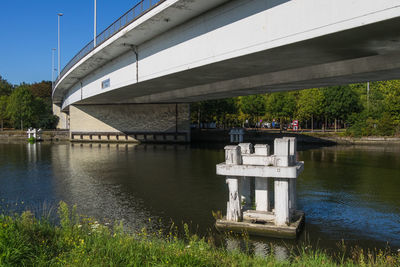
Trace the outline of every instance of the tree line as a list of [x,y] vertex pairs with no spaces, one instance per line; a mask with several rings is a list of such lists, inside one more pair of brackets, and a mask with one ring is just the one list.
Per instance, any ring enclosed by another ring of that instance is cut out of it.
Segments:
[[12,85],[0,75],[0,125],[2,130],[6,127],[18,129],[22,129],[32,127],[46,129],[51,129],[55,128],[58,121],[58,118],[52,114],[52,101],[51,97],[52,91],[52,85],[50,81],[44,81],[31,84],[23,83],[19,85]]
[[[215,123],[219,128],[241,127],[245,126],[250,127],[260,126],[260,122],[273,121],[279,122],[280,127],[296,119],[300,121],[300,127],[304,129],[336,129],[345,128],[347,133],[352,136],[391,135],[400,134],[400,80],[372,82],[368,85],[364,83],[320,88],[316,88],[286,92],[279,92],[199,102],[191,104],[191,123],[198,125],[210,123]],[[29,84],[12,85],[0,76],[0,117],[1,129],[8,127],[19,129],[30,127],[49,129],[54,129],[59,119],[52,114],[52,102],[51,98],[52,88],[50,80],[37,83]]]
[[202,125],[212,122],[216,123],[217,127],[224,128],[249,126],[250,127],[260,126],[261,121],[275,121],[280,123],[280,127],[294,120],[298,120],[302,129],[320,130],[345,128],[348,135],[355,136],[364,136],[379,135],[390,136],[400,133],[400,80],[374,82],[354,84],[321,88],[316,88],[286,92],[279,92],[200,102],[193,104],[191,108],[191,120],[193,124]]

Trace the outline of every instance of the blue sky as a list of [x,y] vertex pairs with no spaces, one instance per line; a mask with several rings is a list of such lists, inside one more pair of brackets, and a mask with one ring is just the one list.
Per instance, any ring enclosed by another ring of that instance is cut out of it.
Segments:
[[[14,85],[23,82],[31,83],[46,80],[51,80],[51,48],[57,48],[57,12],[65,13],[61,20],[61,68],[82,48],[93,39],[93,20],[94,0],[1,0],[0,11],[0,75]],[[97,0],[97,10],[98,34],[136,4],[139,0]],[[57,53],[55,59],[57,60]]]

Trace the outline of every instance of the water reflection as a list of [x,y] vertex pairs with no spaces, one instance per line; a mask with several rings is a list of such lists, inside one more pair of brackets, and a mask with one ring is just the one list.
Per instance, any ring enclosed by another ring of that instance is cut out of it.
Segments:
[[290,251],[288,247],[283,244],[276,243],[268,243],[264,241],[256,240],[231,237],[227,237],[225,240],[225,246],[227,250],[232,252],[237,251],[246,251],[251,254],[260,257],[266,257],[271,255],[271,252],[278,261],[284,261],[288,259],[290,255]]
[[37,142],[33,143],[27,143],[27,150],[28,162],[31,163],[36,163],[36,162],[41,160],[41,143],[36,143]]

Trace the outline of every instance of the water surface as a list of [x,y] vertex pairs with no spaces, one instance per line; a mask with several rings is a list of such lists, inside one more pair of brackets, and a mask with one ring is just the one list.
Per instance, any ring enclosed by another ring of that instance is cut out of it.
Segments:
[[[224,178],[215,174],[215,165],[224,160],[223,146],[175,145],[139,145],[47,143],[29,144],[22,143],[8,144],[2,143],[0,147],[0,205],[4,211],[29,209],[39,212],[43,212],[55,207],[60,200],[77,205],[80,213],[94,217],[100,220],[122,220],[130,229],[139,230],[144,226],[155,230],[168,227],[172,221],[178,224],[185,222],[189,223],[193,231],[203,234],[212,229],[215,221],[211,213],[218,210],[225,212],[227,197],[227,188]],[[296,244],[306,240],[321,247],[334,249],[341,240],[367,248],[383,248],[388,244],[394,249],[400,248],[400,146],[334,146],[336,147],[314,148],[299,147],[298,159],[305,162],[305,169],[299,178],[297,185],[298,207],[306,212],[306,223],[305,230],[297,241],[282,241],[277,239],[255,238],[255,251],[265,249],[264,244]],[[233,245],[227,241],[227,246]]]

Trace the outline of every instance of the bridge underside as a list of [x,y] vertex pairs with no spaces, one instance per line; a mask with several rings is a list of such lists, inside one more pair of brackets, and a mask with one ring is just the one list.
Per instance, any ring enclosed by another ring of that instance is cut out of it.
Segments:
[[77,102],[81,104],[122,103],[177,103],[181,102],[185,103],[206,100],[277,91],[281,91],[320,87],[368,81],[400,79],[400,34],[397,30],[400,26],[400,19],[392,19],[377,23],[340,32],[280,47],[227,60],[153,79],[136,83],[117,89],[95,95]]
[[[72,137],[89,138],[111,139],[110,133],[124,134],[126,139],[136,139],[138,132],[175,134],[174,138],[189,132],[189,107],[187,103],[199,101],[269,92],[321,87],[367,81],[398,79],[400,74],[400,5],[394,0],[376,1],[370,0],[338,1],[318,0],[301,0],[295,1],[283,0],[265,1],[255,0],[217,1],[214,7],[207,11],[195,12],[196,5],[204,5],[205,0],[171,0],[162,3],[151,12],[144,14],[142,23],[138,20],[102,44],[75,65],[57,83],[53,93],[56,113],[67,112],[70,116],[60,121],[67,125],[69,120]],[[186,14],[193,13],[191,17],[176,21],[185,6]],[[165,127],[156,124],[165,120]]]

